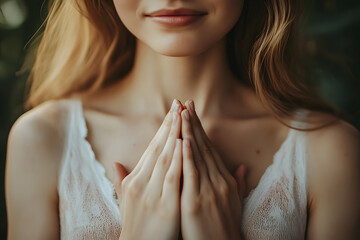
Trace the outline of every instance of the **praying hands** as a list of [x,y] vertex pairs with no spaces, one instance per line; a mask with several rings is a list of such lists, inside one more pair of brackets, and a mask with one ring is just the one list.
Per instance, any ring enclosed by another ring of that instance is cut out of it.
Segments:
[[[115,189],[119,199],[119,206],[123,221],[120,239],[177,239],[180,231],[184,239],[240,239],[240,226],[242,206],[242,201],[244,197],[245,187],[244,177],[245,173],[245,165],[240,165],[233,176],[227,169],[208,138],[196,113],[193,101],[187,101],[183,107],[176,99],[173,104],[163,123],[152,140],[133,171],[129,175],[121,163],[115,163],[116,180]],[[138,226],[142,226],[140,232]],[[181,179],[183,183],[181,188]]]

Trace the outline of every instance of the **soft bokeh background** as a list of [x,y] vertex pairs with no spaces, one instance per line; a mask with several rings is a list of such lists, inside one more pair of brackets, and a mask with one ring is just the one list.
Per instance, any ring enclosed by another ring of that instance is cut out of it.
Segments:
[[[307,57],[307,72],[316,80],[316,84],[325,98],[343,111],[348,121],[360,129],[360,35],[360,0],[319,0],[315,1],[307,0],[305,6],[305,23],[302,29],[302,34],[305,39],[304,44]],[[24,61],[26,50],[25,46],[45,18],[46,8],[42,10],[43,0],[0,0],[0,113],[0,214],[0,239],[6,239],[6,214],[4,196],[4,174],[7,137],[11,126],[19,115],[23,114],[23,104],[25,93],[25,83],[28,72],[18,73]]]

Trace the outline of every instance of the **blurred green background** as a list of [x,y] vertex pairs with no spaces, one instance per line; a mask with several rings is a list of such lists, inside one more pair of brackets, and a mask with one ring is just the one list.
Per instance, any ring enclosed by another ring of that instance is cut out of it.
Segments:
[[[360,35],[360,0],[325,0],[311,1],[307,0],[305,4],[304,23],[302,29],[303,42],[307,58],[307,73],[311,75],[323,96],[332,104],[338,107],[344,114],[347,120],[360,129]],[[25,46],[46,16],[46,6],[42,11],[43,0],[0,0],[0,103],[0,204],[0,239],[6,239],[6,214],[4,196],[4,174],[7,137],[11,126],[18,117],[24,112],[23,105],[25,93],[25,84],[28,72],[19,73],[27,50]]]

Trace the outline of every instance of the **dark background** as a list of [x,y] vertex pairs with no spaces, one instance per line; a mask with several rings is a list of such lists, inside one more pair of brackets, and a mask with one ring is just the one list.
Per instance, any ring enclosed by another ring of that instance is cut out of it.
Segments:
[[[348,121],[360,129],[360,35],[360,0],[321,0],[315,1],[307,0],[305,4],[304,23],[302,29],[303,43],[305,47],[307,58],[307,72],[315,81],[325,99],[340,109]],[[25,46],[45,18],[46,14],[46,7],[41,11],[43,0],[0,0],[1,11],[0,16],[0,239],[6,239],[6,214],[4,196],[4,175],[7,137],[11,126],[14,122],[23,112],[23,104],[25,93],[25,83],[28,72],[18,73],[24,61],[26,50]]]

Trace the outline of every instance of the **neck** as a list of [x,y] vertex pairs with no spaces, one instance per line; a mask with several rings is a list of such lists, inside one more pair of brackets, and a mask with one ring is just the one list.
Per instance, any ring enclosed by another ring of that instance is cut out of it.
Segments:
[[225,44],[221,42],[206,52],[196,56],[186,57],[171,57],[158,54],[142,43],[138,41],[134,65],[130,73],[119,83],[121,91],[130,100],[133,113],[138,112],[147,113],[151,110],[152,114],[163,114],[167,112],[174,98],[179,100],[184,103],[188,99],[194,100],[199,116],[212,115],[220,115],[226,108],[226,104],[233,95],[237,83],[228,66],[225,48]]

